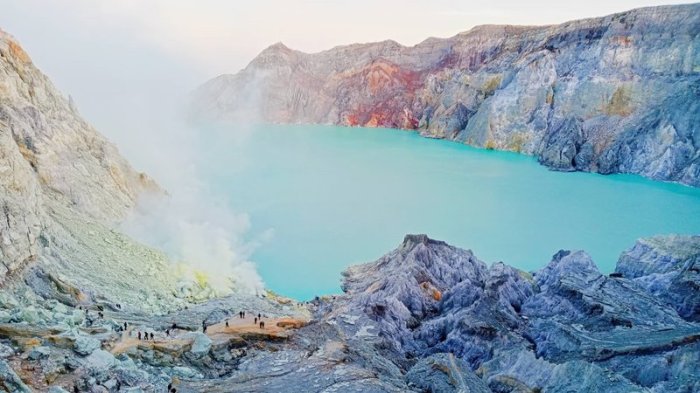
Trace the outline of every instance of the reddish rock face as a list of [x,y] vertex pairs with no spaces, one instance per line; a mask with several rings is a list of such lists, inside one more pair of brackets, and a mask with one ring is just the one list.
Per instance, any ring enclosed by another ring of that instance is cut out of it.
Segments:
[[416,91],[422,85],[422,73],[406,69],[380,58],[344,79],[341,85],[344,91],[353,92],[344,97],[339,97],[340,100],[357,96],[366,98],[362,104],[350,109],[341,124],[352,126],[380,127],[414,129],[418,126],[418,121],[410,110]]

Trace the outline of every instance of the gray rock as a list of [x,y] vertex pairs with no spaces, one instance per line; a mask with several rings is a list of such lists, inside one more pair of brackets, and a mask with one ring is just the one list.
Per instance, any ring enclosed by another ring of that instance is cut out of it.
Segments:
[[651,294],[663,300],[674,307],[680,316],[691,321],[700,322],[700,236],[661,236],[641,239],[633,247],[622,254],[616,268],[616,272],[626,278],[632,279],[643,287]]
[[85,358],[85,365],[91,372],[98,373],[104,372],[116,365],[116,360],[112,354],[103,350],[99,349],[94,351],[90,355]]
[[7,345],[0,343],[0,359],[3,359],[11,356],[15,354],[15,350],[11,347]]
[[208,354],[212,346],[212,340],[204,334],[200,332],[189,334],[189,338],[193,338],[192,346],[189,352],[197,357],[201,357]]
[[435,393],[452,392],[488,393],[492,392],[485,383],[474,374],[467,363],[460,359],[456,358],[450,354],[434,354],[421,360],[408,371],[406,378],[410,385],[417,387],[423,391],[427,391]]
[[12,369],[4,360],[0,360],[0,386],[10,392],[26,393],[30,393],[32,391],[22,381]]
[[80,355],[86,356],[90,354],[101,347],[101,342],[97,339],[90,337],[81,335],[76,337],[73,348],[74,351]]
[[51,348],[50,348],[46,346],[38,346],[31,349],[28,355],[28,358],[32,360],[37,360],[44,359],[49,357],[51,353]]

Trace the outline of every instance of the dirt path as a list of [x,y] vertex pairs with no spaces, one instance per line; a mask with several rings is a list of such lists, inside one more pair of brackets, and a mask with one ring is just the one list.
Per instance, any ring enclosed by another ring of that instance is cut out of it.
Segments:
[[[206,335],[213,341],[227,340],[234,337],[248,338],[254,336],[260,339],[280,339],[287,338],[292,330],[304,326],[308,321],[288,317],[276,318],[261,318],[265,325],[264,329],[260,327],[254,316],[250,315],[243,318],[236,316],[229,318],[229,327],[226,326],[226,320],[207,327]],[[138,329],[130,326],[126,331],[122,332],[121,337],[110,346],[109,351],[115,355],[125,352],[135,347],[155,349],[167,352],[178,352],[193,341],[193,339],[183,337],[192,331],[178,329],[171,331],[170,336],[166,336],[164,332],[156,332],[153,340],[139,340],[137,336]]]

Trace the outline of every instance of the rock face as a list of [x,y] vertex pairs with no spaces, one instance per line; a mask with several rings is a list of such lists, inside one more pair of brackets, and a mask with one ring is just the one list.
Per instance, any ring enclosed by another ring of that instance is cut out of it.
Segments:
[[101,302],[124,303],[154,309],[168,308],[177,279],[169,266],[165,255],[138,243],[116,230],[115,226],[135,205],[139,196],[146,192],[163,193],[146,174],[135,171],[118,152],[116,148],[80,117],[73,102],[60,94],[45,75],[40,72],[17,42],[5,32],[0,31],[0,284],[15,272],[33,264],[32,270],[22,277],[37,291],[66,303],[75,305],[99,294]]
[[645,288],[649,293],[662,299],[669,304],[675,307],[679,315],[685,319],[700,322],[700,236],[685,237],[681,236],[665,236],[644,239],[640,239],[633,248],[623,253],[617,266],[616,272],[622,276],[633,280]]
[[640,174],[651,178],[700,186],[700,4],[638,9],[601,18],[574,21],[555,26],[532,27],[512,26],[481,26],[447,39],[431,38],[410,48],[391,41],[343,46],[311,55],[293,50],[279,43],[267,48],[243,70],[233,75],[222,75],[204,84],[193,95],[193,115],[200,121],[236,121],[242,118],[283,123],[312,123],[413,129],[428,137],[443,138],[482,147],[515,151],[537,156],[541,163],[555,170]]
[[139,193],[148,188],[156,188],[155,184],[142,173],[138,173],[118,154],[117,150],[80,117],[71,101],[62,96],[51,83],[32,63],[29,57],[14,39],[0,30],[0,207],[2,214],[0,221],[0,281],[9,273],[31,260],[36,260],[51,240],[52,210],[68,206],[73,214],[78,214],[86,219],[104,222],[112,222],[123,217],[134,204]]

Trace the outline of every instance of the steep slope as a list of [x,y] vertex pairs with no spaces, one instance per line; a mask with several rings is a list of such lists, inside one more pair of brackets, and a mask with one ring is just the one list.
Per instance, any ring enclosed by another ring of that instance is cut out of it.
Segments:
[[447,39],[432,38],[412,47],[404,47],[392,41],[344,46],[309,55],[277,44],[266,49],[238,74],[221,76],[204,84],[193,95],[192,113],[198,121],[237,121],[242,119],[286,123],[313,123],[415,129],[425,136],[449,139],[481,147],[516,151],[537,156],[540,162],[556,170],[578,170],[605,173],[637,173],[651,178],[700,185],[700,4],[638,9],[602,18],[574,21],[555,26],[532,27],[510,26],[481,26]]
[[[135,171],[118,152],[116,148],[80,117],[72,102],[61,95],[47,78],[35,67],[27,54],[11,36],[0,30],[0,212],[0,284],[14,272],[29,266],[32,261],[52,279],[46,284],[65,282],[80,286],[84,299],[97,295],[131,304],[157,308],[167,306],[166,302],[157,302],[155,298],[172,295],[176,280],[163,254],[142,245],[114,230],[115,226],[134,206],[142,192],[162,192],[154,182],[144,174]],[[159,279],[144,287],[142,278],[157,275]]]

